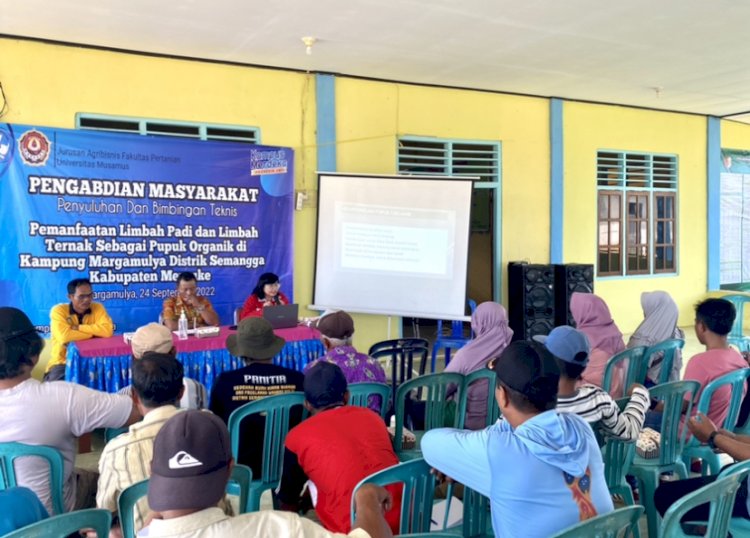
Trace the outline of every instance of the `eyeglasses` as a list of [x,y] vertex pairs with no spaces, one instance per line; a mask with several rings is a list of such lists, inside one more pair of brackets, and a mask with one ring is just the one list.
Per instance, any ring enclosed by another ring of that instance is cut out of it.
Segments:
[[277,283],[266,284],[267,286],[279,288],[281,285],[281,283],[279,282],[275,282]]

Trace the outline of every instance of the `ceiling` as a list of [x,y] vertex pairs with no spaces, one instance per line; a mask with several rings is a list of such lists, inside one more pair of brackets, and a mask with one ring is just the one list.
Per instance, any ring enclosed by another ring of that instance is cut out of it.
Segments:
[[[0,34],[152,53],[445,86],[449,86],[610,103],[719,116],[750,123],[750,43],[748,36],[750,2],[737,0],[465,0],[269,0],[262,2],[247,0],[165,0],[96,0],[5,0],[0,7]],[[302,36],[318,38],[307,56]]]

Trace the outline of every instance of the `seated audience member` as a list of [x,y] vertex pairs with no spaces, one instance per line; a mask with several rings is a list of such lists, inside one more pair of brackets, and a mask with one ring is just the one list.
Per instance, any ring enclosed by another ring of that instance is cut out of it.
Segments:
[[[232,412],[243,405],[267,396],[303,390],[303,373],[273,364],[273,357],[279,353],[285,344],[284,339],[275,335],[269,322],[263,318],[252,317],[241,321],[235,334],[231,334],[227,337],[226,344],[229,351],[233,356],[242,358],[247,366],[235,370],[222,373],[215,382],[211,392],[210,410],[227,423]],[[238,462],[251,467],[255,477],[261,474],[264,418],[255,414],[242,422]]]
[[[131,341],[132,357],[136,360],[151,352],[168,354],[176,358],[177,351],[174,345],[172,332],[166,326],[153,322],[136,329]],[[208,400],[205,386],[201,383],[188,377],[183,377],[183,392],[178,406],[182,408],[201,409],[207,407]],[[128,385],[117,393],[132,396],[132,385]]]
[[264,308],[268,306],[272,306],[289,304],[289,300],[280,290],[280,283],[279,278],[276,274],[268,272],[261,274],[255,287],[246,300],[240,314],[240,320],[250,317],[262,317]]
[[[367,409],[348,406],[347,380],[339,366],[321,360],[306,372],[304,380],[305,405],[311,416],[291,430],[286,437],[283,474],[277,495],[285,509],[297,512],[300,508],[300,499],[306,483],[310,480],[310,492],[318,518],[326,529],[336,532],[347,532],[351,529],[350,500],[355,486],[370,474],[399,463],[386,427],[380,417]],[[401,485],[388,488],[394,499],[394,508],[385,515],[394,532],[398,532],[400,512]]]
[[[574,292],[571,297],[570,309],[577,328],[587,336],[591,349],[588,365],[582,375],[582,381],[601,387],[603,382],[606,366],[612,356],[625,350],[622,334],[613,320],[606,304],[600,297],[589,293]],[[623,382],[625,371],[625,365],[621,363],[613,373],[610,390],[610,394],[615,397],[620,397],[623,393]]]
[[[325,361],[339,366],[344,373],[347,383],[372,382],[387,383],[386,376],[381,364],[376,360],[363,353],[358,352],[352,344],[352,338],[354,331],[354,322],[350,315],[342,310],[324,316],[317,321],[316,327],[321,334],[321,340],[326,351],[324,356],[308,364],[304,369],[305,374],[311,367],[321,361]],[[368,406],[376,412],[380,412],[381,403],[372,398]]]
[[[631,348],[641,346],[653,346],[666,340],[675,338],[684,340],[685,336],[683,331],[677,327],[677,322],[679,313],[677,305],[668,293],[663,291],[655,291],[641,293],[641,304],[644,315],[644,319],[630,338],[627,347]],[[651,358],[647,376],[647,384],[654,385],[658,383],[661,372],[663,352]],[[679,380],[682,364],[681,350],[677,348],[674,352],[674,358],[668,381],[675,381]]]
[[[744,461],[750,459],[750,436],[737,435],[724,429],[718,429],[709,417],[700,413],[687,421],[690,432],[702,443],[707,443],[711,448],[720,450],[738,461]],[[687,494],[713,482],[717,479],[717,475],[680,480],[666,481],[661,482],[655,492],[654,501],[657,509],[662,516],[678,500]],[[732,517],[750,519],[750,499],[748,493],[748,480],[743,480],[737,493],[732,512]],[[690,510],[684,517],[684,521],[707,521],[709,517],[709,503]]]
[[[148,493],[148,504],[158,514],[139,535],[151,538],[263,537],[325,538],[345,535],[333,534],[311,521],[289,512],[268,510],[229,517],[215,506],[224,494],[233,464],[229,434],[223,422],[212,414],[194,410],[187,410],[169,419],[155,438]],[[393,536],[382,513],[391,507],[391,497],[384,488],[369,484],[359,490],[355,498],[357,518],[349,536],[360,538],[385,538]]]
[[0,537],[11,532],[50,517],[44,506],[34,492],[27,488],[23,487],[13,487],[0,491]]
[[[472,315],[471,324],[475,337],[472,341],[457,351],[449,363],[445,368],[443,372],[455,372],[467,375],[487,366],[489,361],[499,356],[511,341],[514,332],[508,325],[507,313],[502,305],[494,302],[485,302],[480,304]],[[486,421],[489,384],[482,379],[472,384],[468,389],[465,425],[467,429],[476,430],[484,428]],[[454,387],[449,394],[455,391]]]
[[600,388],[589,384],[579,385],[581,374],[587,365],[590,348],[585,334],[569,326],[558,326],[546,336],[535,336],[534,339],[543,343],[547,349],[554,357],[560,372],[557,406],[557,411],[576,414],[589,423],[600,422],[602,432],[609,436],[629,440],[636,440],[643,426],[644,419],[650,403],[648,390],[640,384],[633,384],[629,390],[630,399],[622,412],[611,396]]
[[494,534],[503,537],[545,538],[576,523],[612,511],[613,505],[605,480],[601,453],[591,427],[577,415],[556,412],[559,373],[552,355],[541,345],[526,340],[511,343],[494,362],[493,369],[497,375],[495,394],[503,419],[488,428],[476,432],[444,428],[427,431],[420,444],[425,460],[438,471],[490,498]]
[[205,297],[199,295],[196,276],[191,272],[183,272],[178,275],[176,283],[177,293],[163,302],[162,323],[172,331],[177,330],[179,317],[184,312],[188,321],[188,328],[219,325],[219,317],[209,300]]
[[[124,396],[108,394],[67,382],[41,383],[31,377],[32,370],[38,361],[44,343],[25,314],[16,308],[0,307],[0,408],[2,412],[2,427],[0,431],[0,442],[17,442],[35,445],[49,445],[59,450],[63,456],[64,506],[68,510],[92,507],[96,479],[91,480],[93,473],[74,468],[76,438],[97,428],[118,427],[135,422],[140,416],[131,399]],[[28,487],[37,495],[51,514],[52,510],[50,496],[48,467],[33,460],[18,460],[16,469],[19,485]]]
[[107,338],[113,335],[114,325],[104,306],[92,301],[93,293],[90,281],[85,278],[71,280],[67,285],[69,303],[62,303],[53,307],[50,312],[51,352],[44,377],[44,381],[64,380],[67,348],[68,343],[98,337]]

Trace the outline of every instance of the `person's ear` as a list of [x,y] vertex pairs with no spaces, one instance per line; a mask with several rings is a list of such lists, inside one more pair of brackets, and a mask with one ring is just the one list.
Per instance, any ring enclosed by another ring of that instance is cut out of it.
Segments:
[[349,390],[346,390],[343,396],[343,401],[344,405],[348,405],[350,397],[350,393]]
[[310,413],[312,413],[314,409],[314,408],[310,403],[309,401],[305,399],[303,402],[303,407]]

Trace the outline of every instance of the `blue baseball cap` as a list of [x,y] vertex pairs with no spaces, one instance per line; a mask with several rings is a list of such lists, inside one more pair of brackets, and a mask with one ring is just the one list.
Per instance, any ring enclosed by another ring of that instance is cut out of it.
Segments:
[[570,326],[564,325],[555,328],[547,335],[538,335],[533,337],[533,340],[544,344],[548,351],[561,360],[568,363],[584,366],[588,364],[590,349],[588,339],[584,333]]

